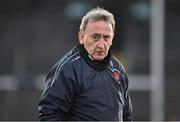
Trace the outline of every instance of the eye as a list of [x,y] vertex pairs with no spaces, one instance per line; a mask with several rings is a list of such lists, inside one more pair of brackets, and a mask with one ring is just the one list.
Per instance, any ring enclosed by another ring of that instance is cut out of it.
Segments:
[[92,37],[95,42],[99,41],[100,37],[101,36],[96,35],[92,36]]
[[110,41],[111,37],[107,35],[108,36],[104,36],[104,40],[106,41]]

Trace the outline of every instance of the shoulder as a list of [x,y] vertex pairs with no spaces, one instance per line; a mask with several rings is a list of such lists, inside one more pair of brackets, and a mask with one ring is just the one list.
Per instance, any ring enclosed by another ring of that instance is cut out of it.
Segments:
[[80,57],[79,51],[76,46],[73,48],[61,58],[60,58],[50,70],[47,75],[46,80],[46,81],[50,81],[47,79],[51,79],[50,82],[52,79],[56,79],[58,76],[62,76],[62,74],[65,74],[66,76],[70,76],[70,75],[73,70],[72,70],[78,61],[79,61]]
[[73,48],[60,59],[58,60],[54,67],[58,67],[56,68],[60,69],[64,67],[68,66],[74,63],[74,61],[76,61],[80,58],[79,49],[78,50],[77,46],[76,46]]
[[111,67],[113,67],[121,71],[122,72],[126,73],[124,66],[122,64],[116,57],[112,56],[110,62]]

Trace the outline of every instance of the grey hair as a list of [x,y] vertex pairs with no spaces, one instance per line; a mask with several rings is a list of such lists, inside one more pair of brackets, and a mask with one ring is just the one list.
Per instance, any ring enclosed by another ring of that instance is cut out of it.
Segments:
[[115,22],[113,14],[106,10],[102,8],[96,7],[98,8],[95,8],[86,13],[86,14],[82,19],[80,27],[80,31],[85,31],[86,27],[89,21],[90,22],[103,21],[111,23],[113,29],[115,32]]

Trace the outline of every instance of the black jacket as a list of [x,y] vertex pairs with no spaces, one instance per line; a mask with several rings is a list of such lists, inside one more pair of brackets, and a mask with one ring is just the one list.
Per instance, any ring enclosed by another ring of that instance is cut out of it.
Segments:
[[100,61],[93,60],[87,56],[88,54],[82,45],[77,45],[60,60],[56,64],[51,70],[48,75],[46,79],[46,86],[44,91],[41,97],[38,105],[39,115],[39,120],[64,120],[81,121],[85,120],[96,121],[111,121],[128,120],[128,121],[132,120],[132,107],[129,95],[127,90],[128,88],[128,80],[124,70],[121,64],[112,56],[110,52],[104,60]]

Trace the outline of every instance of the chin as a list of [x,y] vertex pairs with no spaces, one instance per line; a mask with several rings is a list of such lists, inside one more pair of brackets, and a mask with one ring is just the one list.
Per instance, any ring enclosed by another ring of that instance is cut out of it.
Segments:
[[102,60],[106,57],[102,56],[97,56],[99,57],[94,57],[95,60]]

